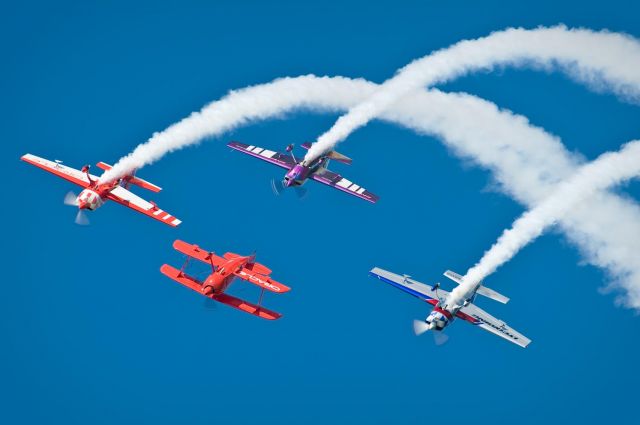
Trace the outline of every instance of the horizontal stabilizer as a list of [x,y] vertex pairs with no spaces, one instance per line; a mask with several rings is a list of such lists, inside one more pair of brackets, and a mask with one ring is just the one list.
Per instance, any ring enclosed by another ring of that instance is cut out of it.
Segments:
[[[132,174],[125,177],[124,180],[129,183],[138,186],[156,193],[162,191],[161,187],[160,187],[140,178],[136,177]],[[111,170],[112,166],[106,163],[102,162],[97,162],[97,167],[105,171]]]
[[[478,294],[486,297],[498,302],[505,304],[511,299],[493,290],[482,285],[482,282],[476,291],[477,295]],[[458,284],[461,284],[463,280],[463,276],[459,275],[459,274],[449,270],[447,270],[444,275]]]
[[352,164],[352,159],[346,156],[335,151],[330,151],[327,155],[327,157],[333,160],[341,162],[345,164],[350,165]]
[[97,165],[97,167],[105,171],[111,170],[112,166],[103,162],[99,162],[95,165]]
[[509,298],[489,288],[482,286],[481,286],[477,289],[476,293],[484,296],[498,302],[505,304],[510,300]]
[[301,144],[301,147],[308,150],[311,148],[312,144],[311,142],[305,142]]

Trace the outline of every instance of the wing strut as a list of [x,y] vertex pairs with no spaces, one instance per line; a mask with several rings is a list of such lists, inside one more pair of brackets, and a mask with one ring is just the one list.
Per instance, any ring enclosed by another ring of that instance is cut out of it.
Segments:
[[183,265],[180,270],[180,274],[183,274],[185,269],[189,265],[191,258],[190,256],[186,256],[186,259]]

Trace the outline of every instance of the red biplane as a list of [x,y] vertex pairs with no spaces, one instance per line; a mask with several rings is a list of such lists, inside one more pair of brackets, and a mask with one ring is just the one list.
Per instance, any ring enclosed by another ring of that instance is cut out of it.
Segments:
[[[270,278],[271,270],[265,266],[255,262],[255,255],[243,256],[232,253],[225,253],[222,258],[211,252],[203,250],[196,245],[189,244],[177,239],[173,244],[174,249],[188,256],[183,266],[180,270],[164,263],[160,269],[163,274],[183,285],[201,294],[214,300],[245,312],[265,319],[272,320],[280,318],[282,314],[263,308],[261,304],[265,289],[273,292],[280,293],[288,292],[290,288]],[[263,289],[257,305],[227,294],[225,292],[236,277],[247,281]],[[203,282],[183,272],[192,257],[211,266],[212,272]]]

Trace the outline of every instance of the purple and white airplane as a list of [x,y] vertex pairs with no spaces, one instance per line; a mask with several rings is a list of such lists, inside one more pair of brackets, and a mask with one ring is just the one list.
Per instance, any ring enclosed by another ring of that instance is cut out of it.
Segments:
[[[335,151],[329,151],[309,164],[301,158],[296,158],[293,152],[293,144],[288,145],[285,153],[276,152],[255,146],[232,141],[227,145],[231,148],[287,169],[284,179],[277,184],[273,179],[272,184],[273,191],[278,194],[284,189],[290,187],[297,188],[299,196],[304,196],[301,186],[309,179],[314,180],[360,198],[373,203],[377,202],[379,197],[338,174],[327,170],[328,163],[332,159],[347,164],[352,164],[351,159]],[[312,144],[307,142],[300,145],[308,150]]]

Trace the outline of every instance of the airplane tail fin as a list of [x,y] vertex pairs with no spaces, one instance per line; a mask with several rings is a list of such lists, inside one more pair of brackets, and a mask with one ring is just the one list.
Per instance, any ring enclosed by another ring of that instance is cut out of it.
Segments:
[[[505,304],[511,299],[493,290],[482,285],[482,282],[476,291],[477,295],[478,294],[486,297],[498,302]],[[443,275],[460,285],[464,277],[452,271],[448,270]]]
[[[131,175],[126,178],[127,183],[135,185],[151,191],[156,193],[162,191],[161,187],[153,184],[143,179],[139,178],[135,176],[135,170]],[[96,165],[103,170],[107,171],[112,168],[112,166],[103,162],[96,163]]]
[[[328,158],[350,165],[352,163],[352,159],[346,156],[335,151],[330,151],[327,155]],[[312,144],[313,143],[307,142],[304,143],[300,146],[307,150],[311,148]]]

